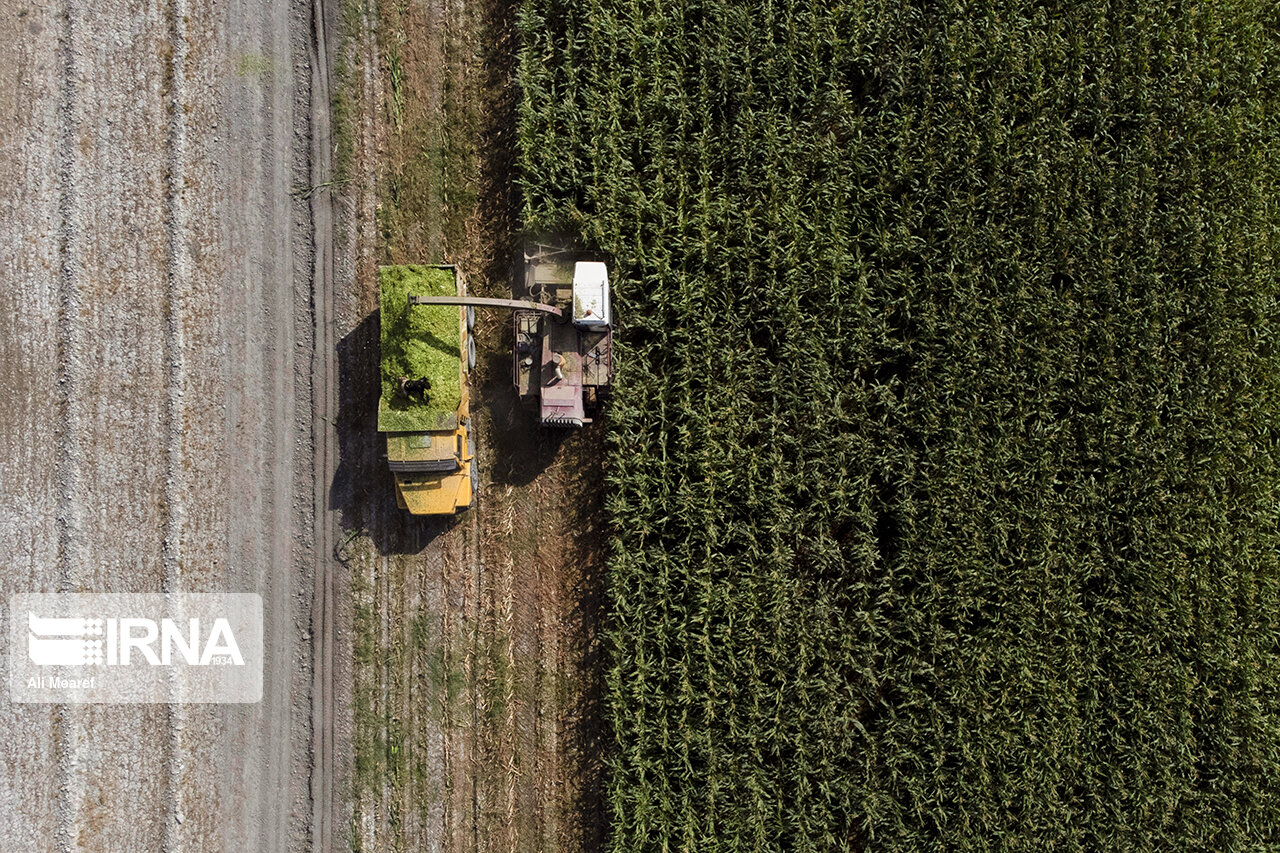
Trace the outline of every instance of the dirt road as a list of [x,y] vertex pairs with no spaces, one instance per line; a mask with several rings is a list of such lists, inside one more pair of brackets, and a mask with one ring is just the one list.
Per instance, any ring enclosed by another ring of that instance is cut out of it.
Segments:
[[0,836],[5,850],[229,850],[288,851],[341,849],[347,824],[341,768],[350,764],[339,729],[341,654],[334,662],[336,565],[330,558],[332,522],[327,491],[336,465],[329,426],[336,404],[329,316],[333,282],[328,190],[328,140],[323,31],[310,3],[279,0],[105,0],[45,3],[13,1],[0,10],[0,182],[0,537],[6,556],[0,591],[148,592],[177,590],[258,592],[264,599],[266,652],[264,697],[260,705],[21,705],[0,701]]

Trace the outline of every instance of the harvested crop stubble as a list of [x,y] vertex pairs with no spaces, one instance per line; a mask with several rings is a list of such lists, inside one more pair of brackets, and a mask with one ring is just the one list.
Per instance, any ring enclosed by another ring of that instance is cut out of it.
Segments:
[[526,225],[571,228],[616,257],[618,316],[625,319],[612,414],[609,715],[616,740],[609,785],[614,850],[1234,850],[1280,844],[1280,608],[1276,256],[1280,14],[1271,2],[1174,3],[1138,0],[983,4],[636,3],[526,0],[521,7],[520,142]]

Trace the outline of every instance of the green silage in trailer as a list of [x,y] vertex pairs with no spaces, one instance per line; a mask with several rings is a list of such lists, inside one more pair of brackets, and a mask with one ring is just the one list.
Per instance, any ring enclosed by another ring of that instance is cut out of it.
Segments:
[[[461,401],[461,354],[459,309],[453,306],[409,306],[408,296],[455,296],[458,292],[456,273],[453,269],[420,265],[401,265],[379,267],[381,336],[380,341],[381,394],[378,412],[378,429],[387,432],[418,432],[441,429],[456,429],[456,414]],[[398,390],[401,376],[414,379],[426,378],[430,384],[426,402],[409,398]]]
[[608,786],[613,850],[1261,850],[1280,844],[1280,613],[1277,313],[1277,166],[1280,155],[1280,18],[1271,2],[900,3],[590,2],[525,1],[520,9],[519,146],[527,228],[569,228],[614,256],[618,370],[611,414],[608,715],[614,737]]

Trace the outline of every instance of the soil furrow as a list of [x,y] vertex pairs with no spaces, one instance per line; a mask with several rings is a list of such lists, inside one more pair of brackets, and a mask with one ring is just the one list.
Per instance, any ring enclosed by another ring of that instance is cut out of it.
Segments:
[[[77,65],[74,40],[77,18],[69,0],[62,4],[58,55],[61,77],[57,155],[59,202],[59,298],[57,322],[58,407],[60,428],[56,441],[57,475],[58,560],[56,590],[65,592],[74,591],[73,566],[81,562],[78,539],[80,524],[77,482],[80,459],[80,433],[76,421],[76,409],[72,402],[77,388],[80,358],[74,313],[79,302],[76,271],[78,256],[76,249],[81,233],[77,213],[78,169],[75,113]],[[58,794],[56,815],[58,846],[62,853],[68,853],[76,847],[75,803],[83,796],[81,779],[76,769],[73,752],[76,733],[75,709],[65,708],[55,711],[56,732],[54,741],[58,750]]]
[[[184,19],[186,12],[184,0],[172,0],[168,8],[169,49],[168,88],[168,177],[166,223],[168,257],[165,284],[164,362],[167,369],[165,431],[164,535],[162,544],[163,588],[167,593],[184,591],[182,572],[182,529],[185,518],[186,484],[180,474],[182,451],[180,432],[185,421],[183,406],[184,364],[186,356],[181,324],[186,290],[185,212],[183,204],[185,135],[186,129],[183,92],[187,55]],[[166,814],[164,824],[164,852],[173,853],[181,848],[179,830],[185,818],[183,804],[185,707],[180,704],[166,705],[168,738]]]

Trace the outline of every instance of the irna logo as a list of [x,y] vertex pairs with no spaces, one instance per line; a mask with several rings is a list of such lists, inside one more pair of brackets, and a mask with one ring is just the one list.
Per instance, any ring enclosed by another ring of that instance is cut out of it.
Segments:
[[252,703],[261,700],[263,672],[263,625],[261,596],[249,593],[62,594],[24,593],[9,597],[9,696],[16,702],[87,702],[130,703],[149,702]]
[[172,619],[121,618],[45,617],[28,612],[28,654],[32,662],[41,666],[114,666],[142,662],[154,666],[167,666],[177,661],[194,666],[225,665],[244,666],[244,660],[227,618],[215,618],[207,630],[202,631],[199,618],[190,618],[182,625]]

